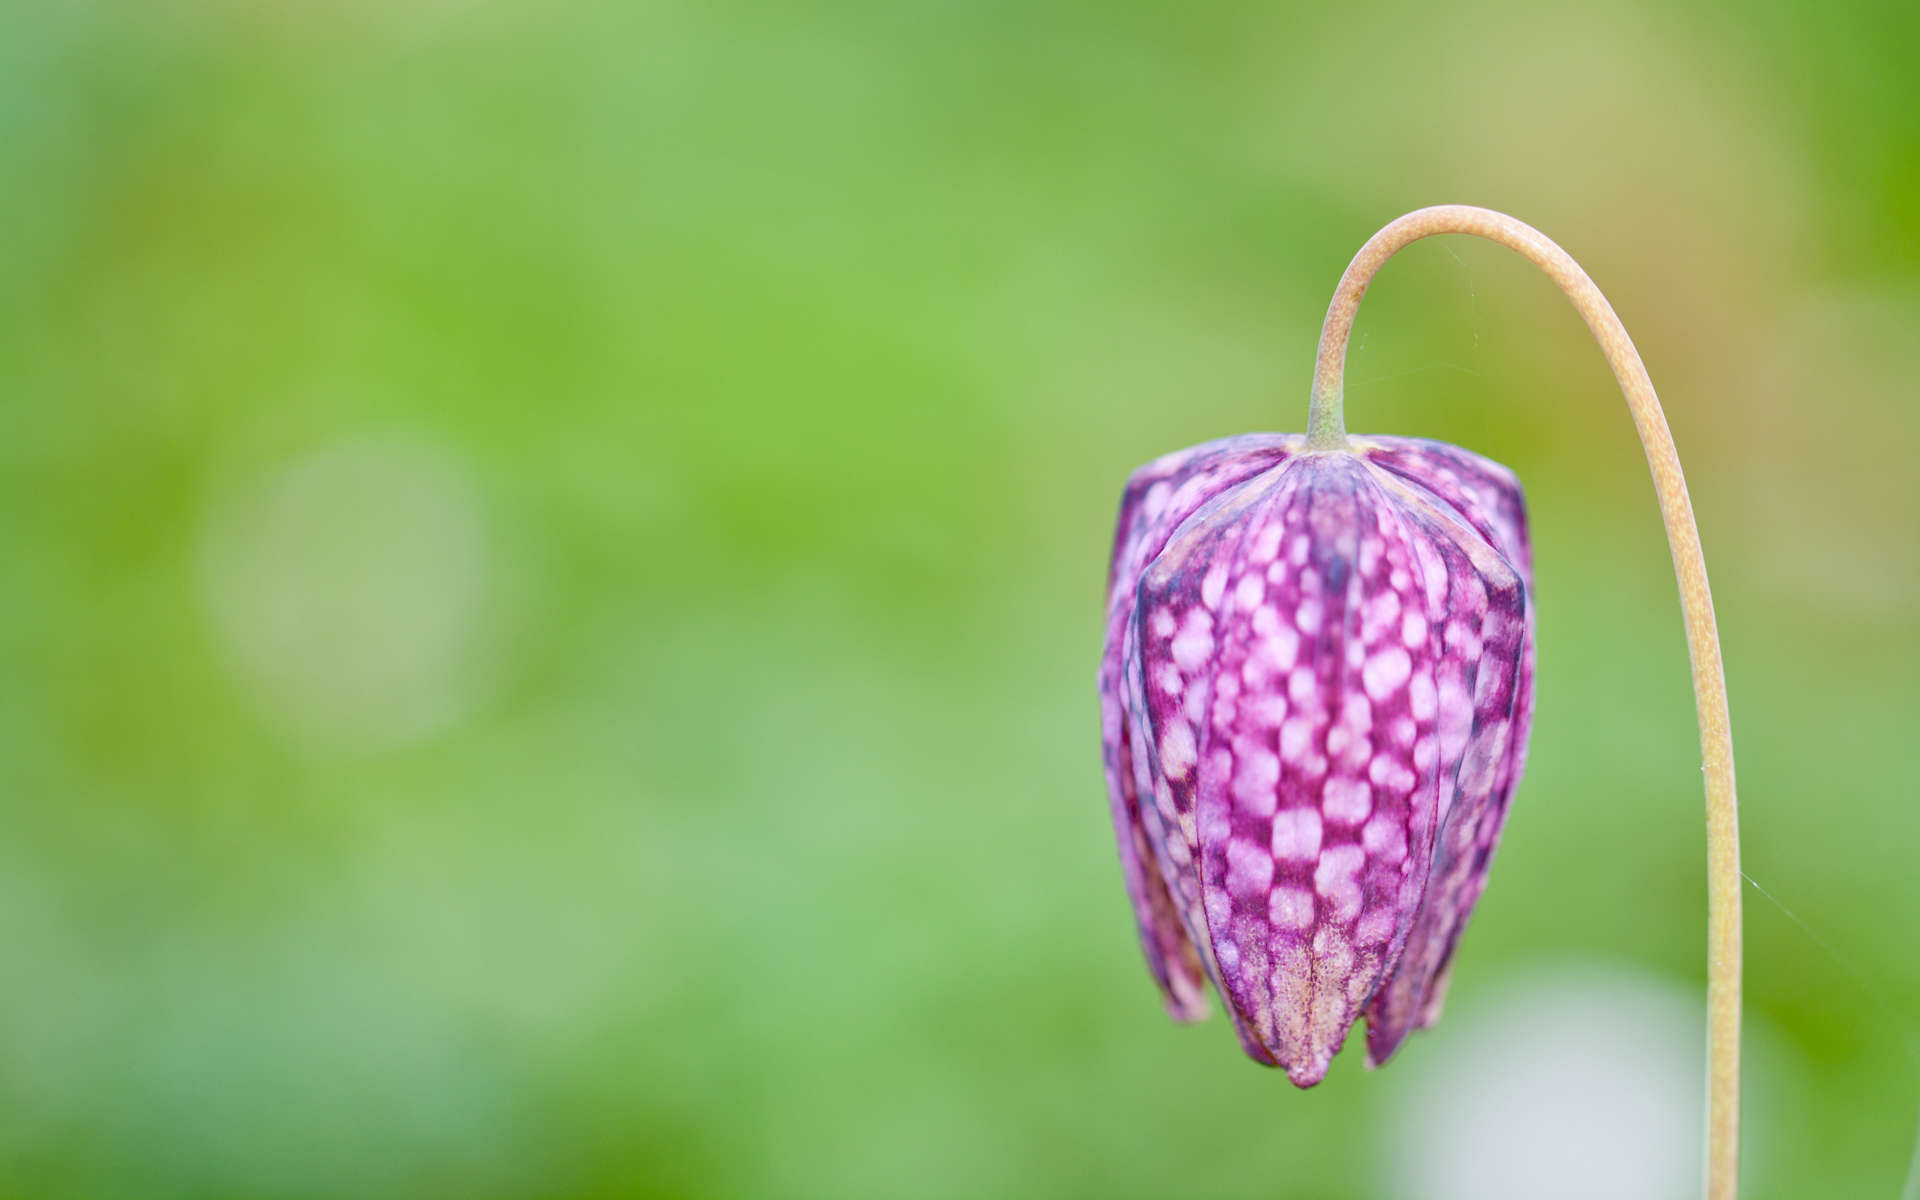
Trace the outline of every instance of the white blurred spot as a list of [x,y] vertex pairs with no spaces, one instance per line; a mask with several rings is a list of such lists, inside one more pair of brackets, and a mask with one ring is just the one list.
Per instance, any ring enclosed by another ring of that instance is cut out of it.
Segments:
[[462,468],[431,446],[411,442],[355,441],[323,448],[263,479],[216,495],[202,527],[198,581],[216,640],[237,678],[289,735],[318,751],[365,751],[412,741],[449,725],[476,702],[482,663],[482,623],[489,571],[485,522],[477,496]]
[[1452,1003],[1438,1029],[1415,1039],[1389,1069],[1413,1075],[1389,1124],[1398,1140],[1387,1195],[1425,1200],[1499,1200],[1506,1197],[1683,1197],[1699,1194],[1703,1168],[1705,1018],[1701,995],[1619,966],[1577,966],[1529,973],[1470,1005]]

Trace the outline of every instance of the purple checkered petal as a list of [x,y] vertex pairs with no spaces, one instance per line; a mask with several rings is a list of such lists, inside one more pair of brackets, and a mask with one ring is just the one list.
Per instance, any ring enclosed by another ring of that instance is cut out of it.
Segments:
[[[1124,637],[1127,671],[1126,703],[1141,816],[1163,877],[1207,971],[1224,997],[1230,998],[1209,931],[1199,861],[1201,844],[1195,808],[1201,754],[1212,693],[1220,571],[1209,584],[1199,576],[1235,554],[1244,532],[1243,519],[1261,497],[1271,473],[1221,493],[1182,524],[1143,577]],[[1269,1065],[1276,1061],[1245,1024],[1237,1021],[1247,1052]]]
[[1201,961],[1181,909],[1189,904],[1197,915],[1197,893],[1178,901],[1154,845],[1165,836],[1159,815],[1142,813],[1125,699],[1126,640],[1134,596],[1143,567],[1162,551],[1171,532],[1207,501],[1282,461],[1299,443],[1297,436],[1249,435],[1205,444],[1162,457],[1135,472],[1123,494],[1109,579],[1107,637],[1099,674],[1105,766],[1124,879],[1135,908],[1140,936],[1152,974],[1164,994],[1169,1012],[1179,1020],[1194,1020],[1206,1015]]
[[1351,440],[1354,447],[1368,462],[1423,487],[1451,507],[1513,566],[1531,587],[1531,555],[1527,532],[1524,498],[1517,478],[1504,466],[1459,447],[1433,440],[1369,435]]
[[1496,549],[1517,572],[1528,594],[1520,679],[1508,759],[1496,789],[1502,822],[1507,802],[1523,774],[1530,730],[1535,649],[1532,566],[1523,492],[1516,477],[1504,466],[1455,446],[1430,440],[1377,436],[1355,439],[1355,447],[1371,462],[1425,489],[1447,504]]
[[[1419,679],[1429,676],[1418,545],[1371,470],[1350,455],[1302,457],[1244,489],[1240,503],[1197,514],[1175,539],[1192,543],[1187,555],[1163,554],[1142,579],[1139,602],[1148,723],[1177,812],[1192,811],[1207,930],[1221,990],[1252,1056],[1282,1065],[1301,1087],[1318,1082],[1360,1011],[1395,962],[1421,894],[1433,831],[1437,778],[1420,764],[1436,750],[1436,711],[1419,712]],[[1191,776],[1175,773],[1197,741]]]
[[[1505,744],[1482,780],[1477,759],[1458,772],[1457,810],[1441,835],[1422,916],[1393,980],[1369,1008],[1369,1064],[1383,1064],[1411,1029],[1429,1026],[1438,1018],[1458,938],[1484,887],[1491,859],[1524,767],[1531,720],[1535,649],[1535,621],[1524,500],[1518,481],[1505,467],[1455,446],[1418,439],[1375,437],[1356,440],[1356,448],[1372,463],[1392,472],[1420,496],[1479,533],[1517,577],[1519,596],[1499,578],[1499,564],[1488,564],[1494,577],[1485,580],[1492,601],[1478,640],[1485,657],[1474,681],[1476,747],[1500,740]],[[1463,631],[1456,640],[1470,649],[1476,642]],[[1512,693],[1510,711],[1500,714],[1508,686]]]
[[1484,885],[1489,861],[1511,793],[1510,765],[1522,684],[1529,598],[1517,569],[1447,509],[1414,487],[1398,482],[1410,521],[1427,527],[1434,556],[1425,573],[1430,595],[1442,598],[1427,611],[1438,664],[1436,696],[1439,713],[1440,806],[1429,875],[1417,915],[1392,976],[1368,1006],[1368,1063],[1383,1064],[1412,1029],[1432,1022],[1459,935]]

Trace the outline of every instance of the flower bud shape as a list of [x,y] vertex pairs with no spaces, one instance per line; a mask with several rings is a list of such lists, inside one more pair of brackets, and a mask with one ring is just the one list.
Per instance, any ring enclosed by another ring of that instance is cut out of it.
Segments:
[[1525,755],[1534,674],[1531,569],[1521,488],[1507,469],[1455,446],[1410,438],[1356,437],[1342,450],[1308,450],[1299,435],[1240,435],[1156,459],[1131,476],[1122,498],[1110,575],[1105,648],[1099,674],[1106,772],[1124,874],[1149,966],[1177,1020],[1205,1016],[1204,979],[1212,979],[1248,1054],[1306,1088],[1320,1081],[1357,1017],[1367,1017],[1368,1066],[1386,1062],[1409,1032],[1437,1020],[1454,950],[1480,892]]

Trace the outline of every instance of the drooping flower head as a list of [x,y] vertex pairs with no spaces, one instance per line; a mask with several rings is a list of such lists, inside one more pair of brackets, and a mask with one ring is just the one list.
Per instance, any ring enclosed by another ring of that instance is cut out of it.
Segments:
[[1319,1082],[1357,1017],[1368,1019],[1368,1065],[1384,1063],[1410,1032],[1436,1020],[1455,946],[1478,897],[1523,763],[1532,699],[1533,641],[1530,565],[1521,488],[1507,469],[1454,446],[1409,438],[1354,438],[1346,449],[1308,451],[1298,435],[1244,435],[1174,453],[1136,471],[1122,497],[1110,578],[1105,650],[1100,671],[1105,762],[1122,863],[1149,965],[1176,1019],[1205,1015],[1204,980],[1212,979],[1249,1054],[1305,1087]]

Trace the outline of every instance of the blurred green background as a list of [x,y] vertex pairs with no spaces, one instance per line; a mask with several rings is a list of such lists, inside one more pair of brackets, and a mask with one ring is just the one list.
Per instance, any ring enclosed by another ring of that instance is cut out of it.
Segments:
[[[1531,489],[1542,623],[1532,763],[1442,1022],[1376,1075],[1347,1053],[1309,1094],[1243,1060],[1225,1023],[1168,1024],[1139,958],[1107,826],[1093,686],[1112,513],[1126,473],[1157,453],[1240,430],[1300,428],[1319,318],[1346,258],[1386,219],[1429,202],[1491,204],[1540,226],[1585,262],[1636,335],[1669,407],[1715,576],[1739,744],[1747,871],[1794,915],[1748,891],[1751,1196],[1897,1196],[1920,1106],[1916,701],[1920,426],[1920,21],[1912,5],[1340,6],[943,2],[546,4],[479,0],[228,0],[135,4],[0,4],[0,548],[0,1194],[25,1196],[1356,1197],[1457,1194],[1415,1135],[1441,1128],[1424,1095],[1472,1108],[1443,1063],[1498,1099],[1539,1055],[1498,1012],[1556,1015],[1528,981],[1575,975],[1678,998],[1677,1027],[1549,1032],[1656,1077],[1696,1123],[1704,887],[1697,747],[1674,583],[1639,449],[1597,350],[1549,285],[1503,249],[1454,239],[1414,246],[1386,270],[1361,314],[1348,381],[1352,427],[1461,442],[1514,466]],[[1485,1163],[1537,1137],[1495,1113]],[[1596,1088],[1552,1067],[1573,1113]],[[1698,1157],[1679,1128],[1683,1195]]]

